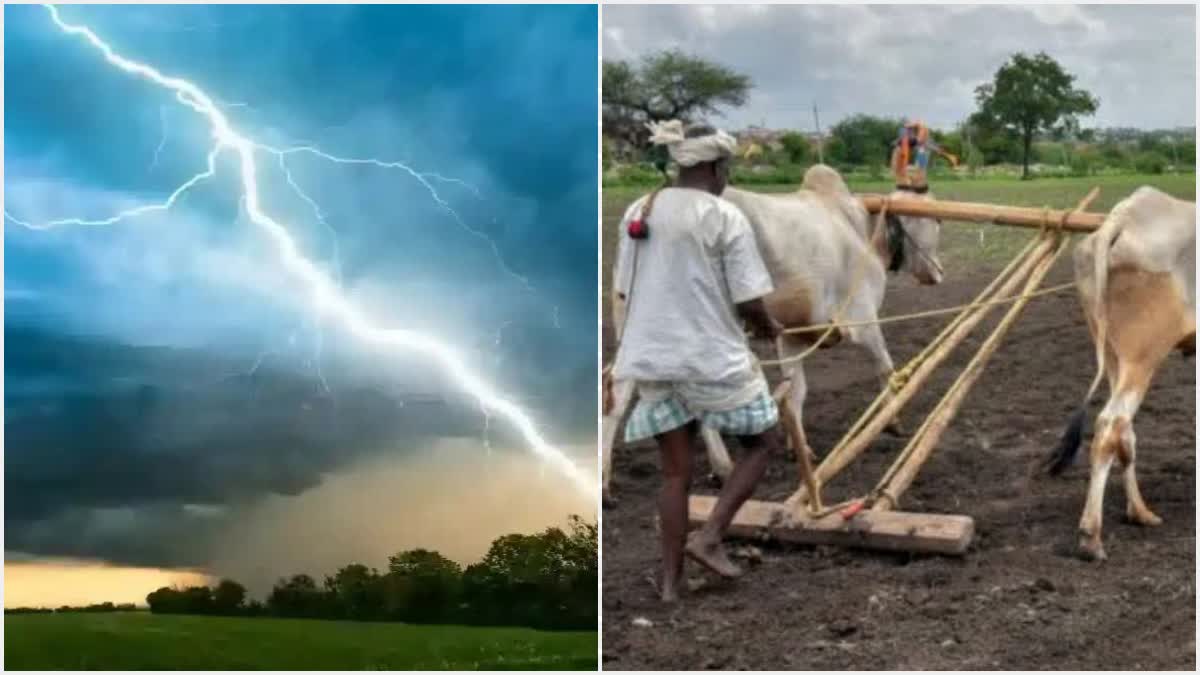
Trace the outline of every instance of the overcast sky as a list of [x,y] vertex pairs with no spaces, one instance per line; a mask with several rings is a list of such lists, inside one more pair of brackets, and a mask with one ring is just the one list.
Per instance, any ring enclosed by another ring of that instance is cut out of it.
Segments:
[[1045,51],[1078,77],[1077,84],[1100,98],[1098,114],[1084,125],[1165,128],[1195,125],[1195,6],[765,6],[761,5],[603,7],[603,58],[625,59],[673,47],[720,62],[752,77],[755,85],[747,106],[729,113],[724,123],[735,129],[765,122],[768,127],[812,129],[812,103],[818,103],[823,127],[855,113],[919,117],[935,127],[954,126],[975,110],[974,88],[988,81],[1011,53]]

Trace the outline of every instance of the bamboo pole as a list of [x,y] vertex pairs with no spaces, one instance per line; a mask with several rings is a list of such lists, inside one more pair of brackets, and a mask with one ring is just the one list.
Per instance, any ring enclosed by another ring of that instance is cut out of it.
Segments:
[[[954,418],[966,395],[977,380],[990,357],[1031,298],[1030,294],[1034,292],[1066,247],[1067,241],[1059,235],[1056,249],[1052,254],[1047,251],[1026,283],[1022,295],[1008,311],[962,372],[878,483],[874,493],[878,497],[871,510],[887,510],[895,507],[904,491],[909,487],[949,424]],[[1093,187],[1077,204],[1070,213],[1083,212],[1099,194],[1099,187]]]
[[[1031,298],[1024,297],[1015,302],[980,348],[951,388],[944,396],[927,419],[920,433],[914,437],[893,466],[880,482],[875,491],[877,497],[871,509],[875,511],[890,510],[898,504],[899,498],[910,485],[960,408],[967,394],[981,375],[985,365]],[[1054,252],[1040,257],[1036,268],[1029,277],[1024,288],[1024,293],[1029,293],[1037,288],[1066,247],[1067,240],[1062,238]]]
[[797,423],[792,411],[789,394],[792,386],[792,380],[787,380],[778,387],[773,395],[778,405],[781,422],[796,454],[797,467],[801,483],[807,487],[809,494],[814,496],[809,501],[809,510],[813,515],[820,513],[823,509],[819,488],[815,479],[810,450],[803,431]]
[[[905,385],[888,400],[869,423],[863,426],[857,437],[828,455],[816,468],[815,476],[818,486],[822,486],[859,456],[907,402],[914,397],[920,386],[950,353],[966,336],[996,305],[984,305],[973,309],[942,342],[939,347],[922,360]],[[1038,244],[1010,277],[995,292],[997,297],[1011,295],[1017,286],[1027,277],[1034,266],[1053,246],[1053,241],[1046,239]],[[807,496],[805,488],[801,487],[789,501],[805,501]]]
[[875,194],[862,194],[858,196],[869,212],[874,213],[881,211],[886,203],[887,210],[895,215],[937,218],[948,220],[987,222],[1003,225],[1037,228],[1059,226],[1063,229],[1074,232],[1091,232],[1099,228],[1107,214],[1044,208],[1006,206],[981,203],[898,197],[893,198]]

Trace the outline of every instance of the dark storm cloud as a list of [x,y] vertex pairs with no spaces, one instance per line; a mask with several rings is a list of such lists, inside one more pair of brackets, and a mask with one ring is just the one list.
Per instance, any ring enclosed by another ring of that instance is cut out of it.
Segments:
[[[286,223],[304,253],[341,281],[347,296],[382,325],[439,335],[504,395],[526,406],[551,443],[589,447],[595,431],[596,11],[593,7],[205,6],[71,6],[60,9],[65,21],[86,23],[126,55],[195,81],[220,100],[239,129],[277,146],[306,141],[339,155],[399,160],[455,180],[430,179],[461,223],[407,173],[293,157],[286,169],[321,206],[327,228],[291,190],[274,157],[262,156],[258,176],[266,209]],[[194,565],[213,559],[231,520],[262,498],[308,493],[362,460],[419,453],[449,437],[483,450],[484,417],[428,360],[374,351],[330,323],[318,324],[303,290],[280,262],[274,247],[239,214],[234,165],[226,157],[213,180],[191,191],[170,213],[149,215],[114,227],[33,231],[5,223],[5,522],[7,551],[85,557],[148,565]],[[97,52],[55,30],[43,8],[22,6],[5,11],[5,210],[25,220],[104,216],[161,198],[201,168],[211,139],[204,123],[170,96],[105,64]],[[495,447],[522,453],[523,444],[495,419],[489,433]]]
[[[320,484],[325,477],[369,455],[408,456],[439,438],[482,434],[482,420],[468,403],[428,392],[400,391],[383,377],[376,381],[331,379],[331,394],[310,379],[266,365],[250,373],[227,358],[195,350],[130,346],[84,338],[67,338],[29,329],[6,327],[5,466],[6,545],[10,550],[49,555],[89,555],[122,562],[153,565],[195,563],[185,555],[214,524],[203,509],[186,509],[186,505],[238,505],[267,494],[295,496]],[[186,547],[163,533],[172,529],[189,533]],[[496,442],[507,440],[506,434],[496,433]]]
[[1078,77],[1078,84],[1099,97],[1102,105],[1093,121],[1097,126],[1186,127],[1195,125],[1195,7],[1187,6],[1128,5],[922,6],[788,6],[732,5],[724,6],[606,6],[603,11],[603,51],[605,58],[628,58],[673,46],[716,60],[751,76],[756,85],[748,105],[729,114],[729,123],[735,127],[766,122],[767,126],[812,129],[812,102],[819,104],[823,126],[855,113],[920,117],[937,126],[954,126],[975,110],[974,87],[988,80],[1011,53],[1045,51]]

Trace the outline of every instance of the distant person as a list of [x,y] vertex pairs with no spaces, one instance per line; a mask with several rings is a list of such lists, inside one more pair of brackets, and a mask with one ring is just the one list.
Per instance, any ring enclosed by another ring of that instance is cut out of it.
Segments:
[[931,152],[942,155],[956,167],[958,163],[957,157],[946,151],[930,138],[929,130],[919,119],[902,123],[897,139],[894,143],[891,162],[897,188],[923,192],[928,189],[927,174]]
[[[769,447],[782,447],[778,410],[744,332],[743,320],[761,337],[776,338],[782,327],[769,316],[762,299],[774,289],[750,225],[739,209],[718,196],[726,187],[736,142],[727,132],[697,126],[685,132],[679,120],[651,125],[653,143],[667,148],[671,158],[680,168],[675,182],[634,202],[623,218],[613,286],[627,305],[621,340],[612,377],[634,382],[640,399],[626,422],[625,440],[631,442],[655,437],[661,454],[663,480],[659,500],[662,564],[658,588],[663,602],[678,600],[685,555],[725,578],[739,577],[743,570],[729,559],[721,542],[734,515],[751,494],[766,469]],[[723,434],[737,437],[748,453],[730,475],[706,524],[687,535],[687,503],[691,474],[691,446],[699,421]]]

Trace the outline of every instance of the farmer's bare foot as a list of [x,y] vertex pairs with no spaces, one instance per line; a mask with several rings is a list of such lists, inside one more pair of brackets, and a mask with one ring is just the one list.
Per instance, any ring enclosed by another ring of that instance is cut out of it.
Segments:
[[662,602],[669,604],[677,602],[680,598],[684,589],[678,581],[678,577],[670,582],[665,582],[660,572],[658,575],[654,574],[647,574],[646,579],[654,588],[656,593]]
[[685,553],[691,558],[713,572],[723,577],[730,579],[736,578],[742,575],[743,570],[729,559],[720,541],[707,537],[699,531],[689,534],[685,548]]

